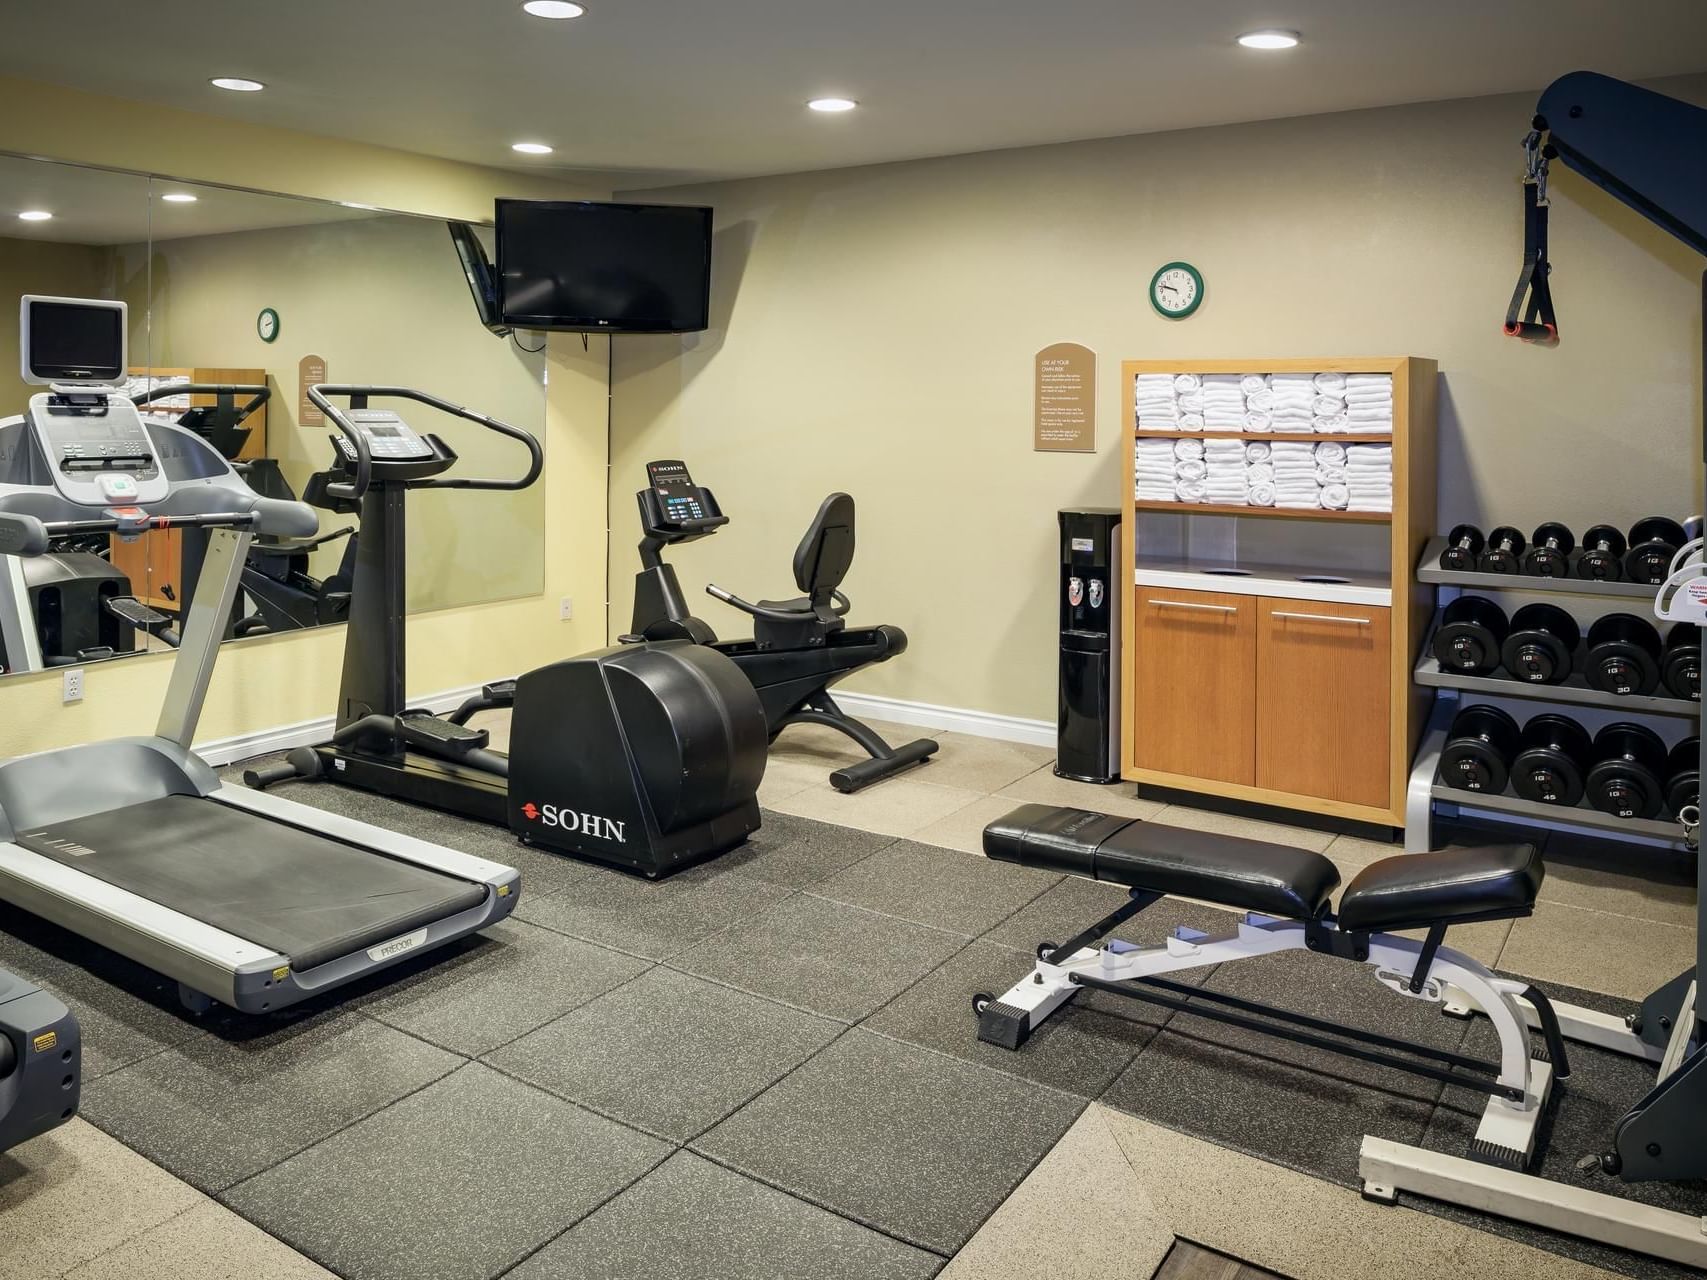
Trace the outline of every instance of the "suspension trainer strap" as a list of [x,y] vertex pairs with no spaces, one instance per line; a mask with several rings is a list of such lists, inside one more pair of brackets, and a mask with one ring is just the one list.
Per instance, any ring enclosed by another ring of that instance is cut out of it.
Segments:
[[1547,241],[1549,205],[1546,188],[1549,162],[1553,154],[1543,124],[1538,118],[1535,129],[1525,138],[1526,168],[1523,184],[1525,239],[1523,266],[1504,323],[1504,333],[1528,340],[1557,340],[1558,331],[1549,283],[1550,267]]

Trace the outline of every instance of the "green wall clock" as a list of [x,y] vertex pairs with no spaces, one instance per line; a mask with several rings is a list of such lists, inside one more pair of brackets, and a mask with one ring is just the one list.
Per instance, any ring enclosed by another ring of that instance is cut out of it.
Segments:
[[257,318],[256,325],[257,332],[262,341],[269,343],[274,342],[280,333],[280,317],[275,309],[269,307],[261,310]]
[[1183,261],[1172,261],[1161,266],[1152,277],[1149,288],[1149,297],[1153,307],[1163,317],[1171,319],[1183,319],[1193,314],[1201,304],[1204,294],[1204,280],[1197,268]]

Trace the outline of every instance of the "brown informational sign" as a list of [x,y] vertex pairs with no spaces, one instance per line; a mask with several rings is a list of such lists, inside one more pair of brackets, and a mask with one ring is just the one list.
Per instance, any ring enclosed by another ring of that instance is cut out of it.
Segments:
[[309,401],[308,393],[311,386],[328,381],[325,358],[313,355],[305,355],[299,363],[298,427],[320,427],[325,425],[325,416]]
[[1072,343],[1057,343],[1040,350],[1035,357],[1035,404],[1034,449],[1040,451],[1095,452],[1096,374],[1096,353],[1083,345]]

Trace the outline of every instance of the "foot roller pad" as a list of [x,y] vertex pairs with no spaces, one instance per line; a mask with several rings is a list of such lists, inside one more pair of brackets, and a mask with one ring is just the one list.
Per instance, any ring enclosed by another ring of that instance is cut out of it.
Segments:
[[995,1000],[986,1005],[980,1014],[978,1033],[978,1040],[1012,1050],[1020,1047],[1028,1037],[1030,1032],[1029,1011]]

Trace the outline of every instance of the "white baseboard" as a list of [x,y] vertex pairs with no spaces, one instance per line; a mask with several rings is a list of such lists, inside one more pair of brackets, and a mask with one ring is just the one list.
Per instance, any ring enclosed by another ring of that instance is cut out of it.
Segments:
[[833,695],[837,703],[852,715],[993,739],[1053,748],[1057,742],[1057,725],[1053,722],[969,709],[951,707],[873,695],[862,695],[835,690]]
[[[877,696],[837,692],[834,696],[839,704],[852,715],[993,739],[1047,747],[1056,746],[1056,724],[1047,721]],[[217,768],[235,761],[325,742],[331,738],[335,723],[333,715],[196,744],[195,752]],[[477,684],[410,699],[408,705],[442,713],[453,709],[481,689]]]
[[[195,744],[194,751],[214,767],[258,756],[326,742],[331,738],[335,727],[335,716],[326,717]],[[453,710],[469,697],[480,692],[481,685],[471,685],[409,700],[407,705],[442,713]]]

